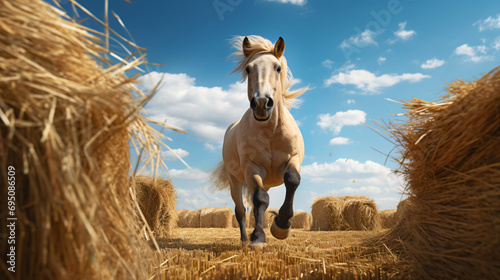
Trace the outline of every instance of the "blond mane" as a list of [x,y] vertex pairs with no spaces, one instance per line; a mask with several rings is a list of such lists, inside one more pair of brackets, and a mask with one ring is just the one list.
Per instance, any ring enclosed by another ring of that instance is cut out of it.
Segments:
[[[250,41],[251,45],[250,49],[250,55],[247,57],[243,54],[242,45],[245,36],[236,36],[230,40],[232,45],[237,51],[233,53],[229,56],[237,59],[237,65],[231,73],[241,72],[243,81],[248,77],[244,70],[247,64],[255,55],[262,54],[273,54],[274,46],[272,42],[262,37],[254,35],[250,36],[246,36]],[[290,89],[292,85],[293,75],[287,65],[286,57],[282,56],[278,59],[283,70],[280,74],[281,87],[283,90],[282,95],[283,103],[287,109],[297,106],[298,100],[296,98],[304,93],[309,89],[306,87],[291,91]]]

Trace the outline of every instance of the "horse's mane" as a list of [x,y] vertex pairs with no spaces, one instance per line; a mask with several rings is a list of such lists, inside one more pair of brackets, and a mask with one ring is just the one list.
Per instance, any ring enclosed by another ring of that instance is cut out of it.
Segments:
[[[250,36],[246,36],[250,40],[251,46],[250,51],[250,55],[247,57],[243,54],[242,45],[245,36],[235,36],[230,41],[232,45],[237,51],[231,54],[231,57],[235,57],[237,60],[237,65],[231,73],[241,72],[243,81],[248,77],[244,70],[248,62],[257,54],[273,54],[274,50],[274,46],[272,42],[259,36],[253,35]],[[290,89],[292,85],[293,76],[290,70],[287,66],[286,58],[283,55],[278,59],[283,69],[280,74],[283,102],[286,108],[289,109],[295,105],[297,105],[297,100],[293,100],[307,91],[308,87],[298,89],[291,91]]]

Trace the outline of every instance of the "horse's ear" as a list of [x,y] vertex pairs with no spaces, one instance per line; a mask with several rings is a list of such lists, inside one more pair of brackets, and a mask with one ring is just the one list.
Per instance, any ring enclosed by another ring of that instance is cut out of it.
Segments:
[[251,53],[251,44],[249,39],[247,38],[249,37],[245,37],[242,43],[242,49],[245,56],[246,57],[248,57]]
[[282,37],[279,37],[278,41],[275,43],[274,50],[274,54],[278,59],[283,55],[285,47],[285,45],[284,41]]

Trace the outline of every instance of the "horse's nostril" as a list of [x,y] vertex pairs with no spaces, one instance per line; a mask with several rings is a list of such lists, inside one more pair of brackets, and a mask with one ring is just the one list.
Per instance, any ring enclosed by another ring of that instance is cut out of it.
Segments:
[[252,109],[253,110],[255,109],[257,105],[256,99],[255,97],[251,99],[250,106]]
[[268,108],[272,108],[274,106],[274,102],[272,98],[269,98],[266,104],[267,109]]

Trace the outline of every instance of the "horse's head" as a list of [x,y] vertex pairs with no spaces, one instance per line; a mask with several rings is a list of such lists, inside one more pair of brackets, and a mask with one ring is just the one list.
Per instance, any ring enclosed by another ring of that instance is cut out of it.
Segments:
[[247,61],[244,70],[246,74],[248,82],[248,97],[250,102],[250,106],[253,111],[254,118],[258,121],[266,121],[270,119],[276,101],[281,101],[281,95],[283,90],[281,80],[286,73],[286,69],[282,69],[282,65],[280,59],[283,54],[285,45],[284,40],[280,37],[274,45],[273,52],[254,54],[255,49],[249,39],[245,37],[242,43],[242,49]]

